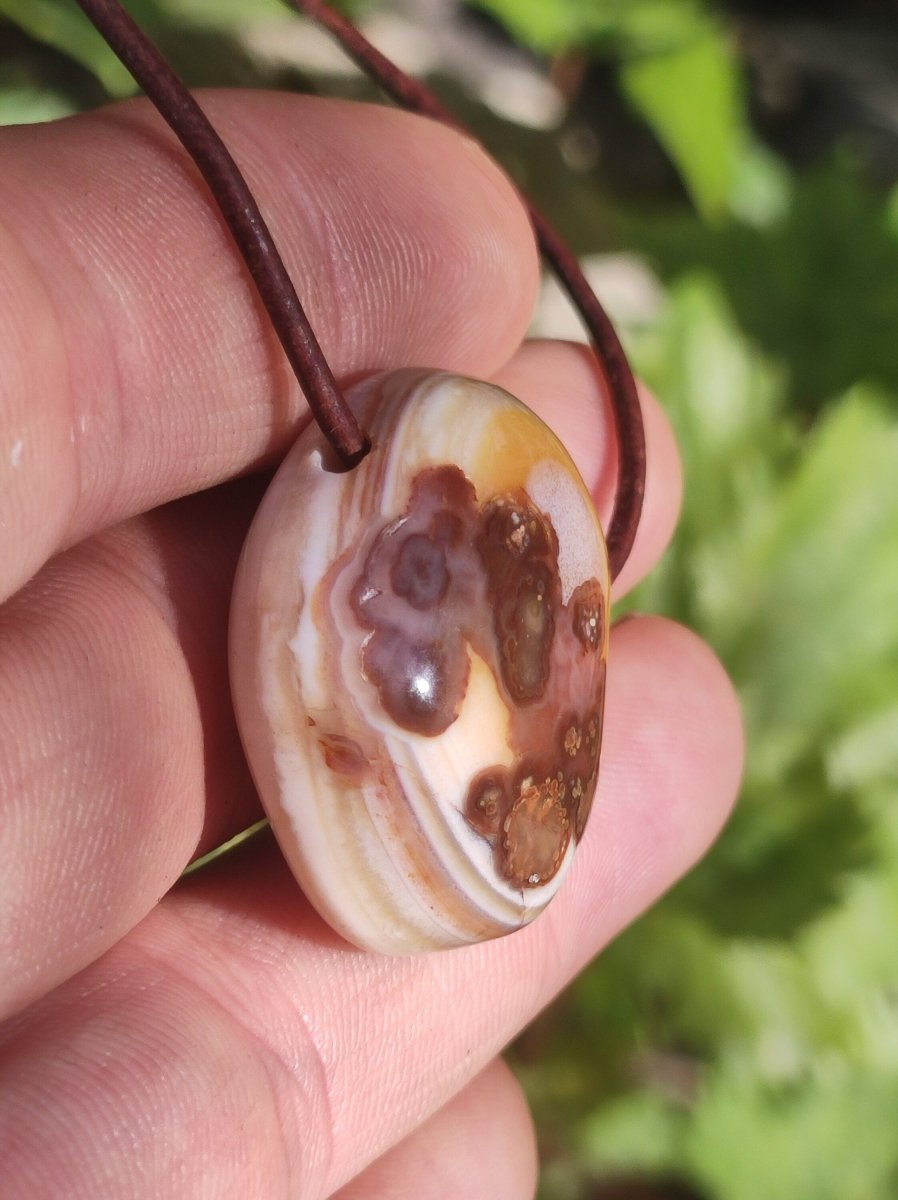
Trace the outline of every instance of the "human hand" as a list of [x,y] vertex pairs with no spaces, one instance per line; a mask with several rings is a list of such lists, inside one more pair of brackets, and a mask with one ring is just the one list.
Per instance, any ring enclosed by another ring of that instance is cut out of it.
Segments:
[[[0,597],[0,856],[0,1161],[0,1194],[11,1198],[352,1197],[522,1198],[533,1194],[533,1133],[517,1086],[495,1056],[612,936],[658,896],[709,844],[735,795],[741,764],[741,727],[730,686],[710,653],[690,633],[656,618],[624,622],[611,637],[602,773],[591,823],[562,892],[535,925],[498,942],[415,959],[387,960],[346,947],[308,906],[267,837],[177,884],[184,865],[260,816],[234,727],[227,686],[226,631],[230,578],[262,484],[242,477],[274,461],[288,446],[305,409],[240,263],[195,172],[147,105],[139,101],[48,127],[2,131],[0,143]],[[525,215],[508,184],[477,149],[453,132],[393,111],[281,95],[211,94],[203,102],[251,180],[338,378],[411,364],[494,378],[542,414],[561,436],[605,509],[613,486],[615,452],[597,369],[584,349],[542,342],[521,347],[537,289],[537,261]],[[649,469],[645,517],[616,596],[651,568],[668,539],[677,510],[680,473],[670,431],[656,404],[645,398]]]

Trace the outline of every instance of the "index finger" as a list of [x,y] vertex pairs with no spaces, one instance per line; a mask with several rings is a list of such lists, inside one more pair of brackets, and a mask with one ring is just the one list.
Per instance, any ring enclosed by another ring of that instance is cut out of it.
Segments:
[[[54,551],[129,515],[242,472],[283,451],[306,407],[230,239],[201,179],[147,103],[136,101],[48,126],[0,132],[0,512],[0,600],[11,593]],[[250,180],[338,379],[388,366],[422,365],[487,376],[505,362],[525,333],[539,279],[534,244],[525,213],[503,174],[472,142],[440,125],[389,109],[285,94],[207,93],[202,101]]]

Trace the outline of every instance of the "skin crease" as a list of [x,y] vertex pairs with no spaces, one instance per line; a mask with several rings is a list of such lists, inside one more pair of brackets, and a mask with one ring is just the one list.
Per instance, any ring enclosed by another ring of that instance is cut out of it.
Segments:
[[[0,1193],[33,1197],[331,1197],[352,1181],[370,1198],[421,1194],[442,1155],[479,1174],[482,1087],[494,1087],[492,1153],[508,1197],[533,1195],[532,1140],[515,1087],[481,1074],[509,1040],[614,935],[705,851],[735,797],[741,766],[741,725],[731,688],[710,652],[686,631],[651,617],[625,622],[612,637],[602,775],[593,819],[561,895],[533,927],[495,943],[413,960],[385,960],[349,949],[308,909],[267,837],[172,888],[189,859],[258,816],[227,699],[225,640],[230,577],[262,483],[233,478],[272,463],[289,443],[304,411],[226,237],[193,173],[146,104],[135,103],[31,131],[0,131],[0,595],[0,839],[0,1147]],[[339,379],[373,369],[423,363],[497,379],[539,410],[569,444],[601,507],[607,505],[616,461],[598,371],[582,348],[534,343],[519,349],[536,294],[536,258],[525,218],[507,181],[466,139],[416,118],[383,109],[255,93],[205,96],[206,107],[249,174]],[[661,553],[674,523],[681,481],[672,436],[660,409],[644,397],[650,461],[646,511],[622,586],[641,578]],[[460,1178],[444,1196],[482,1194]]]

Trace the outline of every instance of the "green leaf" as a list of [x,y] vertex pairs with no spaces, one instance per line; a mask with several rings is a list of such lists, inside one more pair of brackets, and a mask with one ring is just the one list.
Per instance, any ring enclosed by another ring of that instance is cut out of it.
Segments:
[[36,87],[18,86],[0,86],[0,125],[32,124],[53,120],[69,115],[75,111],[75,106],[65,97],[57,93]]
[[583,46],[620,31],[622,16],[620,3],[613,0],[562,0],[549,4],[542,0],[476,0],[475,6],[489,12],[506,27],[516,39],[536,50],[545,53],[554,53],[575,46]]
[[[31,37],[48,45],[72,58],[93,73],[112,97],[121,97],[133,94],[137,89],[132,77],[80,10],[69,0],[0,0],[0,15],[14,22]],[[129,12],[142,23],[155,12],[155,7],[144,0],[142,4],[129,4]]]
[[782,415],[784,388],[782,375],[754,349],[736,325],[718,283],[710,275],[698,274],[683,278],[671,292],[667,315],[656,338],[644,343],[636,365],[672,418],[684,462],[685,490],[682,517],[673,549],[632,601],[639,608],[663,611],[702,629],[722,652],[728,644],[734,587],[732,577],[739,574],[747,543],[767,520],[777,477],[793,453],[794,437]]
[[783,776],[775,786],[761,787],[749,777],[735,814],[713,855],[685,880],[675,895],[675,903],[702,913],[706,922],[718,933],[735,937],[790,939],[841,902],[849,876],[874,860],[872,823],[846,793],[829,790],[819,762],[812,762]]
[[[845,890],[843,903],[804,934],[799,945],[809,987],[829,1013],[829,1032],[820,1040],[829,1056],[869,1070],[898,1072],[898,1025],[895,998],[898,993],[898,952],[893,934],[898,924],[898,838],[893,827],[879,866],[853,880]],[[894,826],[894,790],[881,798]]]
[[898,685],[898,494],[895,484],[895,465],[898,460],[898,423],[877,395],[859,386],[829,410],[809,439],[803,461],[782,489],[754,546],[747,549],[739,577],[733,578],[730,607],[732,661],[741,678],[752,724],[778,734],[754,765],[769,778],[775,778],[788,761],[894,696]]
[[[789,403],[793,410],[814,416],[827,404],[861,380],[878,386],[898,409],[898,340],[895,329],[898,293],[898,206],[872,187],[846,155],[782,181],[782,166],[768,161],[774,177],[759,185],[746,183],[744,158],[754,159],[757,147],[749,143],[739,161],[730,207],[742,218],[713,224],[697,220],[688,212],[642,215],[630,208],[620,216],[629,246],[643,249],[661,279],[676,286],[685,274],[705,270],[725,297],[741,332],[790,378]],[[744,193],[768,192],[766,199]],[[748,175],[758,166],[748,164]]]
[[893,1195],[898,1163],[895,1134],[898,1123],[898,1079],[838,1070],[827,1071],[797,1087],[769,1088],[729,1065],[709,1079],[697,1106],[688,1142],[688,1155],[698,1181],[718,1200],[885,1200]]
[[[685,459],[686,491],[681,528],[666,563],[634,602],[641,607],[657,606],[703,631],[718,649],[741,690],[748,724],[749,762],[743,800],[714,854],[678,889],[677,902],[700,909],[721,933],[787,938],[840,903],[848,877],[870,861],[882,839],[881,819],[870,803],[860,804],[861,781],[885,781],[890,760],[887,727],[865,725],[893,705],[898,685],[898,499],[893,480],[898,454],[898,423],[876,392],[858,387],[829,409],[817,427],[800,439],[781,416],[782,381],[738,332],[716,285],[703,276],[684,280],[672,293],[665,335],[655,344],[653,360],[643,364],[675,422]],[[830,760],[852,731],[867,728],[867,734]],[[862,766],[861,754],[869,755],[876,745],[880,765]]]
[[760,142],[748,136],[742,139],[742,150],[735,158],[729,208],[732,214],[746,225],[761,229],[770,229],[786,219],[794,198],[793,182],[786,164]]
[[490,12],[521,42],[542,53],[555,53],[577,47],[594,51],[636,53],[664,51],[690,37],[705,20],[707,6],[699,0],[554,0],[551,4],[544,0],[472,0],[475,6]]
[[[479,4],[505,25],[512,35],[539,52],[553,54],[576,47],[619,59],[622,90],[668,152],[700,212],[706,216],[722,214],[736,188],[740,159],[747,144],[747,123],[737,58],[709,6],[690,0],[557,0],[549,5],[543,0],[478,0]],[[740,199],[745,200],[745,179]]]
[[835,740],[826,754],[827,770],[833,787],[868,787],[880,782],[898,784],[898,705],[888,705],[882,709],[865,716]]
[[268,20],[280,20],[289,19],[289,11],[281,0],[231,0],[157,0],[160,9],[166,13],[170,22],[195,25],[208,30],[231,32],[252,23]]
[[781,415],[782,380],[736,329],[716,284],[698,275],[684,281],[673,291],[665,336],[655,345],[654,360],[641,364],[673,417],[685,459],[686,491],[681,528],[664,570],[646,595],[705,630],[735,676],[747,706],[754,778],[774,782],[830,738],[891,702],[898,689],[898,490],[893,484],[898,453],[898,421],[881,393],[859,386],[831,405],[817,425],[800,440]]
[[620,74],[624,93],[647,121],[677,167],[699,211],[708,217],[725,212],[734,186],[736,167],[745,137],[742,94],[737,61],[722,30],[709,23],[665,51],[640,57],[625,63]]
[[592,1172],[673,1172],[680,1166],[680,1149],[689,1119],[684,1107],[647,1088],[632,1091],[596,1109],[578,1130],[578,1145],[585,1164]]

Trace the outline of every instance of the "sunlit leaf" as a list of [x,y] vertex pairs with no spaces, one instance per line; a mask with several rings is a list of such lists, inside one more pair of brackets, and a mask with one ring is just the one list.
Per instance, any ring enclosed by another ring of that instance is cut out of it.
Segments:
[[747,550],[740,582],[749,595],[750,609],[734,593],[731,616],[736,632],[732,647],[733,661],[745,680],[745,693],[754,721],[781,734],[756,765],[774,775],[790,754],[798,754],[858,713],[883,702],[898,683],[898,494],[895,484],[895,465],[898,460],[898,423],[874,395],[859,387],[831,409],[811,438],[801,464],[787,480],[755,545]]
[[707,6],[699,0],[543,0],[471,0],[474,6],[489,11],[522,42],[544,53],[553,53],[573,48],[617,50],[629,53],[636,51],[665,52],[692,35],[704,22]]
[[[890,404],[898,410],[898,338],[895,334],[895,315],[898,310],[898,223],[886,197],[868,184],[851,160],[839,157],[790,179],[786,189],[778,188],[781,216],[764,221],[748,212],[741,221],[702,222],[682,211],[646,217],[629,210],[622,216],[627,243],[643,251],[662,280],[677,285],[684,274],[704,270],[726,301],[735,324],[767,360],[789,371],[788,403],[791,409],[813,415],[861,380],[879,386]],[[741,156],[732,204],[738,207],[739,174],[743,169]]]
[[722,213],[734,193],[740,157],[748,144],[746,117],[737,57],[723,28],[712,15],[708,6],[692,0],[537,0],[478,0],[478,5],[490,11],[520,42],[549,55],[573,49],[607,57],[619,65],[622,90],[668,152],[699,210],[706,215]]
[[793,180],[785,163],[760,142],[745,136],[739,138],[742,151],[734,156],[731,188],[728,207],[732,214],[747,225],[760,229],[769,229],[785,219],[793,202],[794,190]]
[[709,23],[663,52],[637,56],[623,64],[621,77],[625,94],[645,118],[676,165],[700,212],[709,215],[724,213],[733,189],[737,162],[745,135],[738,63],[723,32]]

